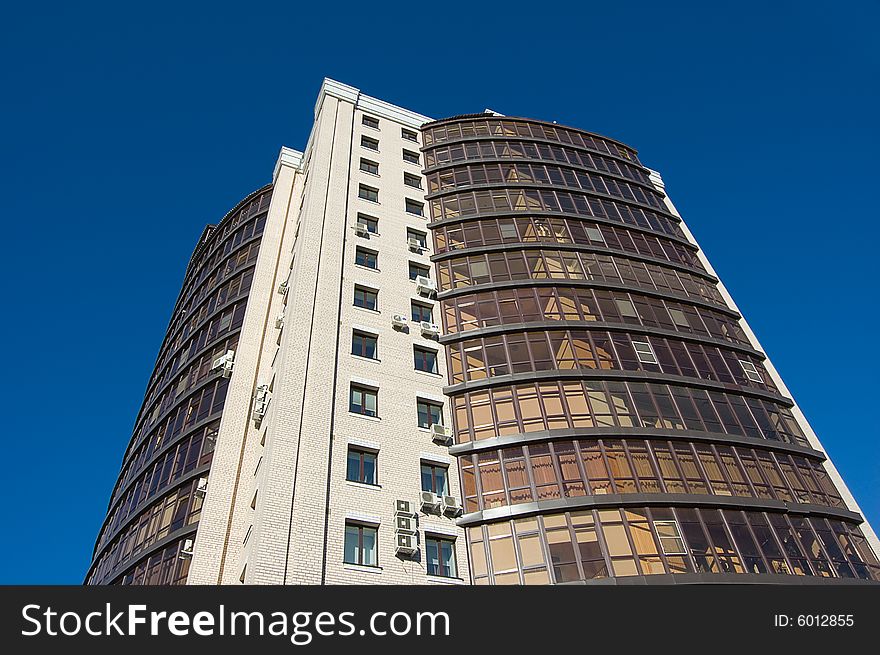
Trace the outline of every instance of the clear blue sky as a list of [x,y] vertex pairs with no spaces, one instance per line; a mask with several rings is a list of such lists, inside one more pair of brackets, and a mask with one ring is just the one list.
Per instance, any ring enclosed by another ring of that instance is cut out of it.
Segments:
[[94,541],[191,250],[205,223],[217,221],[239,198],[269,181],[279,146],[304,147],[321,78],[329,76],[399,105],[436,117],[484,110],[552,120],[615,137],[639,149],[643,162],[661,171],[670,193],[820,436],[869,518],[880,525],[880,423],[875,416],[877,348],[878,135],[880,60],[876,46],[878,2],[586,2],[533,4],[536,18],[520,3],[436,3],[313,3],[307,14],[294,11],[296,3],[172,4],[7,3],[0,28],[3,231],[2,416],[0,583],[81,583]]

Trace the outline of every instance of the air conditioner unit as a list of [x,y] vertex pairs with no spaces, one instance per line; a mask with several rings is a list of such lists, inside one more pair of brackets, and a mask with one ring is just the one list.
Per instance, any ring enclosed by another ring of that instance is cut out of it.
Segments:
[[442,498],[442,512],[445,516],[452,517],[458,517],[462,512],[462,508],[457,498],[452,496],[444,495]]
[[429,295],[435,293],[437,289],[435,282],[430,278],[423,276],[417,276],[415,279],[416,286],[418,294],[425,294]]
[[213,372],[220,371],[223,377],[227,378],[231,376],[233,369],[235,350],[228,350],[225,354],[218,357],[212,361],[211,370]]
[[413,503],[410,501],[397,499],[395,502],[395,513],[400,516],[401,514],[410,516],[414,515],[413,507]]
[[392,317],[392,323],[393,327],[401,328],[406,327],[407,323],[407,319],[405,315],[395,314]]
[[408,245],[409,249],[417,252],[421,252],[424,248],[419,240],[414,238],[408,238]]
[[284,325],[285,315],[283,311],[282,313],[277,316],[275,320],[275,325],[276,329],[282,329]]
[[396,516],[396,531],[399,532],[415,533],[417,530],[415,517],[401,514]]
[[431,432],[432,440],[439,445],[447,446],[451,445],[452,439],[450,432],[446,427],[440,424],[433,424],[431,427]]
[[396,554],[400,555],[411,556],[418,552],[418,538],[416,534],[411,534],[400,532],[395,535],[396,541]]
[[355,232],[357,236],[366,237],[370,234],[366,225],[362,223],[357,223],[351,227]]
[[284,295],[288,292],[289,288],[288,282],[285,280],[279,284],[277,291],[279,294]]
[[204,496],[207,491],[208,481],[206,477],[202,477],[198,480],[195,492],[198,495]]
[[429,491],[422,491],[420,494],[421,510],[427,514],[434,514],[440,512],[441,500],[437,494]]
[[253,410],[252,416],[255,423],[259,424],[265,416],[269,402],[269,386],[264,384],[257,387],[254,397]]
[[191,539],[185,539],[183,546],[179,556],[182,558],[189,558],[193,556],[193,551],[194,541]]
[[422,321],[420,324],[421,331],[423,335],[428,336],[438,336],[440,332],[440,326],[426,321]]

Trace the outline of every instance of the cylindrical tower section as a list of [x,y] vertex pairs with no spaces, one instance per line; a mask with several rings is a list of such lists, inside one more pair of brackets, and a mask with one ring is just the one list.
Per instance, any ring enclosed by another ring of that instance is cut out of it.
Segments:
[[271,184],[248,195],[216,225],[206,227],[192,256],[134,428],[96,545],[86,584],[185,584],[188,573],[192,546],[198,526],[207,479],[224,406],[260,243],[272,194]]
[[792,400],[782,395],[763,368],[764,354],[754,349],[739,323],[740,315],[723,300],[714,277],[707,272],[634,150],[609,138],[538,121],[479,113],[424,125],[425,170],[448,365],[456,444],[450,449],[459,460],[473,582],[477,584],[608,582],[790,581],[793,575],[819,579],[877,579],[880,568],[859,527],[863,517],[847,509],[823,465],[826,455],[811,448],[791,412]]

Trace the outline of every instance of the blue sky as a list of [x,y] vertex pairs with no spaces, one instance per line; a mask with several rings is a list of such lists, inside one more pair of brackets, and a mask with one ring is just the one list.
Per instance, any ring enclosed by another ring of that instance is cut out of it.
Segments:
[[360,3],[350,6],[323,2],[301,14],[288,3],[129,5],[15,3],[5,8],[0,33],[2,191],[3,371],[0,394],[3,437],[0,583],[81,583],[95,538],[191,249],[205,224],[217,220],[244,195],[269,181],[278,148],[305,146],[321,78],[330,76],[381,98],[436,118],[485,109],[555,121],[614,137],[637,148],[644,163],[661,171],[669,192],[785,379],[869,518],[880,525],[880,425],[869,409],[877,402],[877,211],[876,207],[880,61],[874,30],[880,19],[879,3],[745,2],[727,4],[698,2],[558,3],[537,19],[515,3]]

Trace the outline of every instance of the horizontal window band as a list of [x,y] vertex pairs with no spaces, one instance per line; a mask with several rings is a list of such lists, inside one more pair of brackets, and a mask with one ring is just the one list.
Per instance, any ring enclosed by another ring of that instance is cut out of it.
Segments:
[[[515,191],[520,190],[553,191],[576,194],[601,200],[607,200],[649,211],[675,224],[681,223],[681,219],[671,213],[666,209],[643,203],[634,199],[629,199],[603,192],[556,184],[552,185],[517,181],[518,182],[497,182],[481,184],[474,184],[462,187],[429,193],[425,196],[426,201],[442,199],[453,195],[483,191],[489,191],[501,189]],[[479,163],[482,160],[465,160],[462,164]],[[511,158],[510,163],[517,161]]]
[[[149,496],[136,507],[129,515],[102,543],[99,551],[95,551],[93,555],[93,562],[99,559],[116,537],[124,531],[136,519],[140,516],[143,511],[159,499],[189,482],[210,472],[211,463],[196,468],[182,476],[169,485],[156,491],[153,495]],[[99,536],[107,521],[114,512],[109,511],[106,518],[99,531]]]
[[781,574],[725,573],[678,573],[672,574],[643,575],[599,578],[585,581],[581,580],[555,584],[562,586],[577,585],[612,586],[671,585],[686,585],[703,584],[766,585],[770,584],[781,585],[877,585],[877,581],[854,578],[829,578],[816,576]]
[[[216,225],[213,232],[222,231],[235,214],[245,207],[243,206],[252,201],[257,197],[268,191],[273,190],[273,184],[270,183],[250,193],[228,212],[224,216]],[[191,267],[196,260],[204,251],[208,241],[206,240],[199,243],[192,254],[184,276],[185,283]],[[225,243],[229,236],[229,234],[211,248],[211,254],[213,254],[219,246]],[[261,213],[268,213],[268,209],[255,212],[253,216],[249,216],[246,220],[258,217]]]
[[[209,342],[190,357],[181,361],[177,372],[158,388],[154,392],[148,388],[148,395],[153,395],[155,401],[164,391],[172,386],[179,373],[219,343],[228,339],[230,334],[240,333],[240,328],[235,331],[227,332]],[[226,310],[243,300],[247,301],[249,297],[249,293],[240,293],[235,297],[228,300],[196,326],[192,333],[196,333],[203,327]],[[182,345],[173,355],[181,355],[185,349]],[[168,360],[163,368],[163,370],[171,365],[172,360]],[[139,412],[138,421],[143,418],[143,414]],[[150,404],[146,409],[152,408]]]
[[479,511],[463,515],[455,522],[461,527],[467,527],[517,518],[538,515],[546,515],[582,509],[610,509],[632,507],[691,507],[711,509],[746,510],[785,513],[840,519],[861,524],[864,520],[860,514],[848,510],[811,504],[792,503],[770,499],[693,494],[633,493],[573,497],[526,503]]
[[[607,157],[616,161],[622,163],[642,169],[647,175],[647,168],[635,161],[611,153],[593,149],[580,145],[531,136],[494,134],[492,135],[479,135],[464,137],[456,137],[429,145],[423,146],[421,150],[424,153],[448,146],[464,143],[484,141],[519,141],[544,144],[564,148],[570,148],[580,151]],[[587,134],[591,137],[621,145],[628,150],[635,152],[632,148],[610,138],[584,132],[575,128],[564,128]],[[473,160],[461,160],[459,163]],[[534,124],[532,121],[522,121]]]
[[512,323],[443,334],[439,338],[440,344],[449,344],[479,338],[503,334],[536,331],[585,330],[603,330],[672,338],[696,343],[712,345],[751,355],[763,361],[767,359],[765,354],[749,346],[712,337],[655,327],[600,321],[545,320],[522,323]]
[[685,237],[658,231],[650,227],[645,227],[611,219],[606,217],[600,217],[569,212],[557,212],[545,210],[515,211],[508,210],[504,211],[487,211],[465,216],[460,216],[428,221],[428,229],[435,229],[439,227],[480,219],[499,218],[535,217],[578,219],[584,221],[591,221],[610,226],[621,227],[641,232],[645,234],[662,236],[696,252],[700,250],[698,246],[690,241]]
[[667,384],[677,387],[695,388],[713,391],[730,392],[740,396],[747,396],[770,401],[789,408],[794,406],[793,400],[775,393],[754,388],[702,379],[647,371],[635,371],[600,369],[565,370],[534,371],[489,377],[485,379],[466,382],[443,387],[445,395],[453,396],[498,386],[509,386],[532,382],[587,380],[628,381]]
[[822,452],[808,447],[781,441],[723,433],[688,430],[673,430],[661,428],[622,428],[621,427],[570,428],[521,433],[456,444],[449,447],[449,454],[456,457],[491,450],[497,450],[515,446],[554,441],[606,439],[640,439],[656,441],[676,441],[707,443],[731,446],[739,446],[776,451],[810,458],[819,461],[827,461],[827,456]]
[[529,287],[559,287],[594,288],[612,290],[644,295],[701,307],[716,311],[738,320],[741,316],[737,311],[700,299],[669,293],[635,287],[627,284],[588,280],[561,278],[563,279],[537,279],[515,280],[481,284],[462,287],[443,291],[437,294],[437,299],[442,300],[488,290]]
[[[183,527],[138,553],[124,562],[123,570],[118,573],[113,573],[109,579],[103,579],[95,582],[94,584],[107,585],[114,585],[131,569],[143,561],[149,558],[158,551],[162,550],[170,544],[191,536],[194,538],[200,522],[197,522],[190,525]],[[86,581],[93,570],[94,563],[90,568],[85,577]]]
[[649,182],[634,180],[619,174],[568,162],[562,162],[531,157],[510,157],[506,158],[496,156],[491,158],[469,159],[435,165],[422,171],[425,176],[452,168],[457,168],[470,165],[489,164],[517,164],[521,163],[554,166],[588,173],[635,185],[654,194],[662,196],[666,195],[663,191],[658,189]]
[[593,245],[569,243],[547,242],[516,242],[452,249],[431,256],[430,260],[434,262],[440,262],[462,256],[499,252],[529,250],[554,250],[592,253],[624,256],[629,259],[651,263],[685,272],[702,278],[714,284],[720,282],[717,278],[700,269],[696,269],[684,264],[628,251]]
[[[169,324],[156,361],[157,365],[168,353],[164,350],[168,344],[186,324],[186,316],[179,317],[177,321],[173,321],[181,304],[187,304],[195,294],[199,287],[196,287],[188,292],[186,297],[178,300],[172,313],[172,320]],[[241,267],[234,270],[226,277],[221,280],[214,282],[210,290],[206,290],[205,296],[192,311],[194,312],[210,300],[209,296],[219,290],[222,286],[235,277],[256,266],[256,260],[250,262],[246,262]],[[226,257],[213,266],[217,271],[240,250],[255,243],[261,243],[263,232],[239,244],[237,248]]]
[[[203,392],[205,388],[222,379],[230,379],[228,378],[223,378],[222,374],[214,372],[209,374],[184,394],[164,411],[159,414],[153,422],[153,426],[147,434],[136,442],[130,442],[123,460],[122,467],[123,469],[130,461],[133,452],[137,450],[145,441],[152,434],[152,430],[168,418],[170,414],[189,402],[197,393]],[[237,333],[233,332],[227,335],[227,338]],[[132,434],[132,440],[137,435]]]

